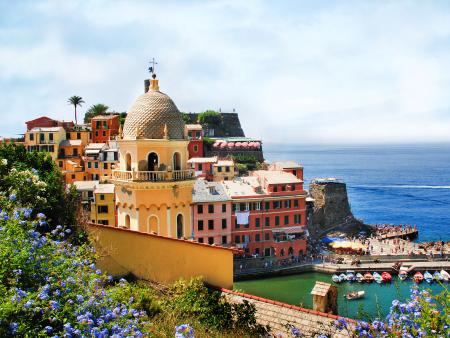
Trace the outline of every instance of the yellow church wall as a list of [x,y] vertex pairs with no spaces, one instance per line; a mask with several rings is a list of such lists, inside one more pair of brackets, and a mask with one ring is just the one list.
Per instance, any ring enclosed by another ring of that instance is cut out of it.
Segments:
[[131,273],[141,279],[156,281],[165,284],[171,283],[182,278],[187,279],[198,276],[202,276],[205,282],[214,286],[232,289],[233,285],[233,250],[225,248],[211,246],[183,240],[172,239],[128,230],[97,225],[89,225],[88,230],[99,254],[98,266],[114,276],[121,276]]

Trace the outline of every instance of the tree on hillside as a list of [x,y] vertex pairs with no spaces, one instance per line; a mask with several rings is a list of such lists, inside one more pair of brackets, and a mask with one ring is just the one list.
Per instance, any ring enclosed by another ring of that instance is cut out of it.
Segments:
[[206,110],[198,115],[198,121],[199,123],[208,127],[217,127],[221,125],[222,121],[222,119],[221,114],[213,110]]
[[74,106],[75,119],[75,123],[77,126],[77,106],[79,106],[81,107],[83,103],[85,103],[82,98],[82,97],[74,95],[68,99],[68,102],[69,104]]
[[96,104],[90,107],[86,113],[84,119],[84,123],[90,123],[91,119],[96,116],[106,114],[107,110],[109,109],[109,107],[101,103],[97,104]]

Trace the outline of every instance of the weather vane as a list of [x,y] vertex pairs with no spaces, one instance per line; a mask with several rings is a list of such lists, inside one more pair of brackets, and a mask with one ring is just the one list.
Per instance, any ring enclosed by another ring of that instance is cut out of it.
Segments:
[[151,65],[148,69],[151,74],[152,74],[152,78],[155,78],[156,76],[155,69],[155,65],[159,64],[154,60],[156,59],[152,58],[152,61],[149,62]]

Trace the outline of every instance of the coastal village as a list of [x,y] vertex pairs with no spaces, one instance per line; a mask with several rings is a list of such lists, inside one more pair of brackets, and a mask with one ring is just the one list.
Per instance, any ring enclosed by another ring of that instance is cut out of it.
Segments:
[[[314,331],[317,325],[329,325],[338,318],[336,284],[346,282],[389,283],[396,275],[410,277],[416,282],[448,282],[450,242],[421,243],[411,241],[419,236],[416,225],[368,225],[354,217],[350,210],[345,183],[335,178],[318,178],[310,182],[306,191],[302,165],[290,159],[269,163],[265,161],[262,140],[245,136],[236,112],[212,112],[201,114],[181,113],[170,97],[161,91],[156,74],[152,72],[152,78],[145,81],[144,91],[129,109],[125,118],[120,114],[108,112],[94,116],[84,124],[55,120],[44,116],[27,121],[23,139],[5,141],[23,144],[29,152],[47,152],[62,172],[68,188],[73,186],[79,192],[82,215],[102,257],[100,265],[114,276],[132,274],[138,278],[166,283],[183,278],[202,276],[207,284],[219,289],[233,302],[249,301],[256,306],[258,321],[284,333],[290,323],[302,325],[304,332]],[[319,271],[331,274],[329,283],[318,282],[313,290],[304,290],[313,297],[313,309],[290,305],[233,290],[233,281],[276,275],[300,273],[305,271]],[[346,294],[347,299],[363,297],[363,293]]]

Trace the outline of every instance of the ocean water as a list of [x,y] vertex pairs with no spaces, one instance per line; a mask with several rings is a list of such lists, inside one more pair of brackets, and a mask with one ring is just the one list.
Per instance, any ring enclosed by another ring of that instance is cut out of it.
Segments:
[[323,177],[334,177],[342,179],[346,182],[351,207],[354,215],[368,223],[414,224],[418,226],[419,232],[419,241],[450,240],[450,144],[428,145],[353,146],[295,145],[285,144],[281,145],[265,143],[264,148],[265,159],[271,162],[277,160],[294,160],[304,165],[304,175],[307,185],[312,178]]

